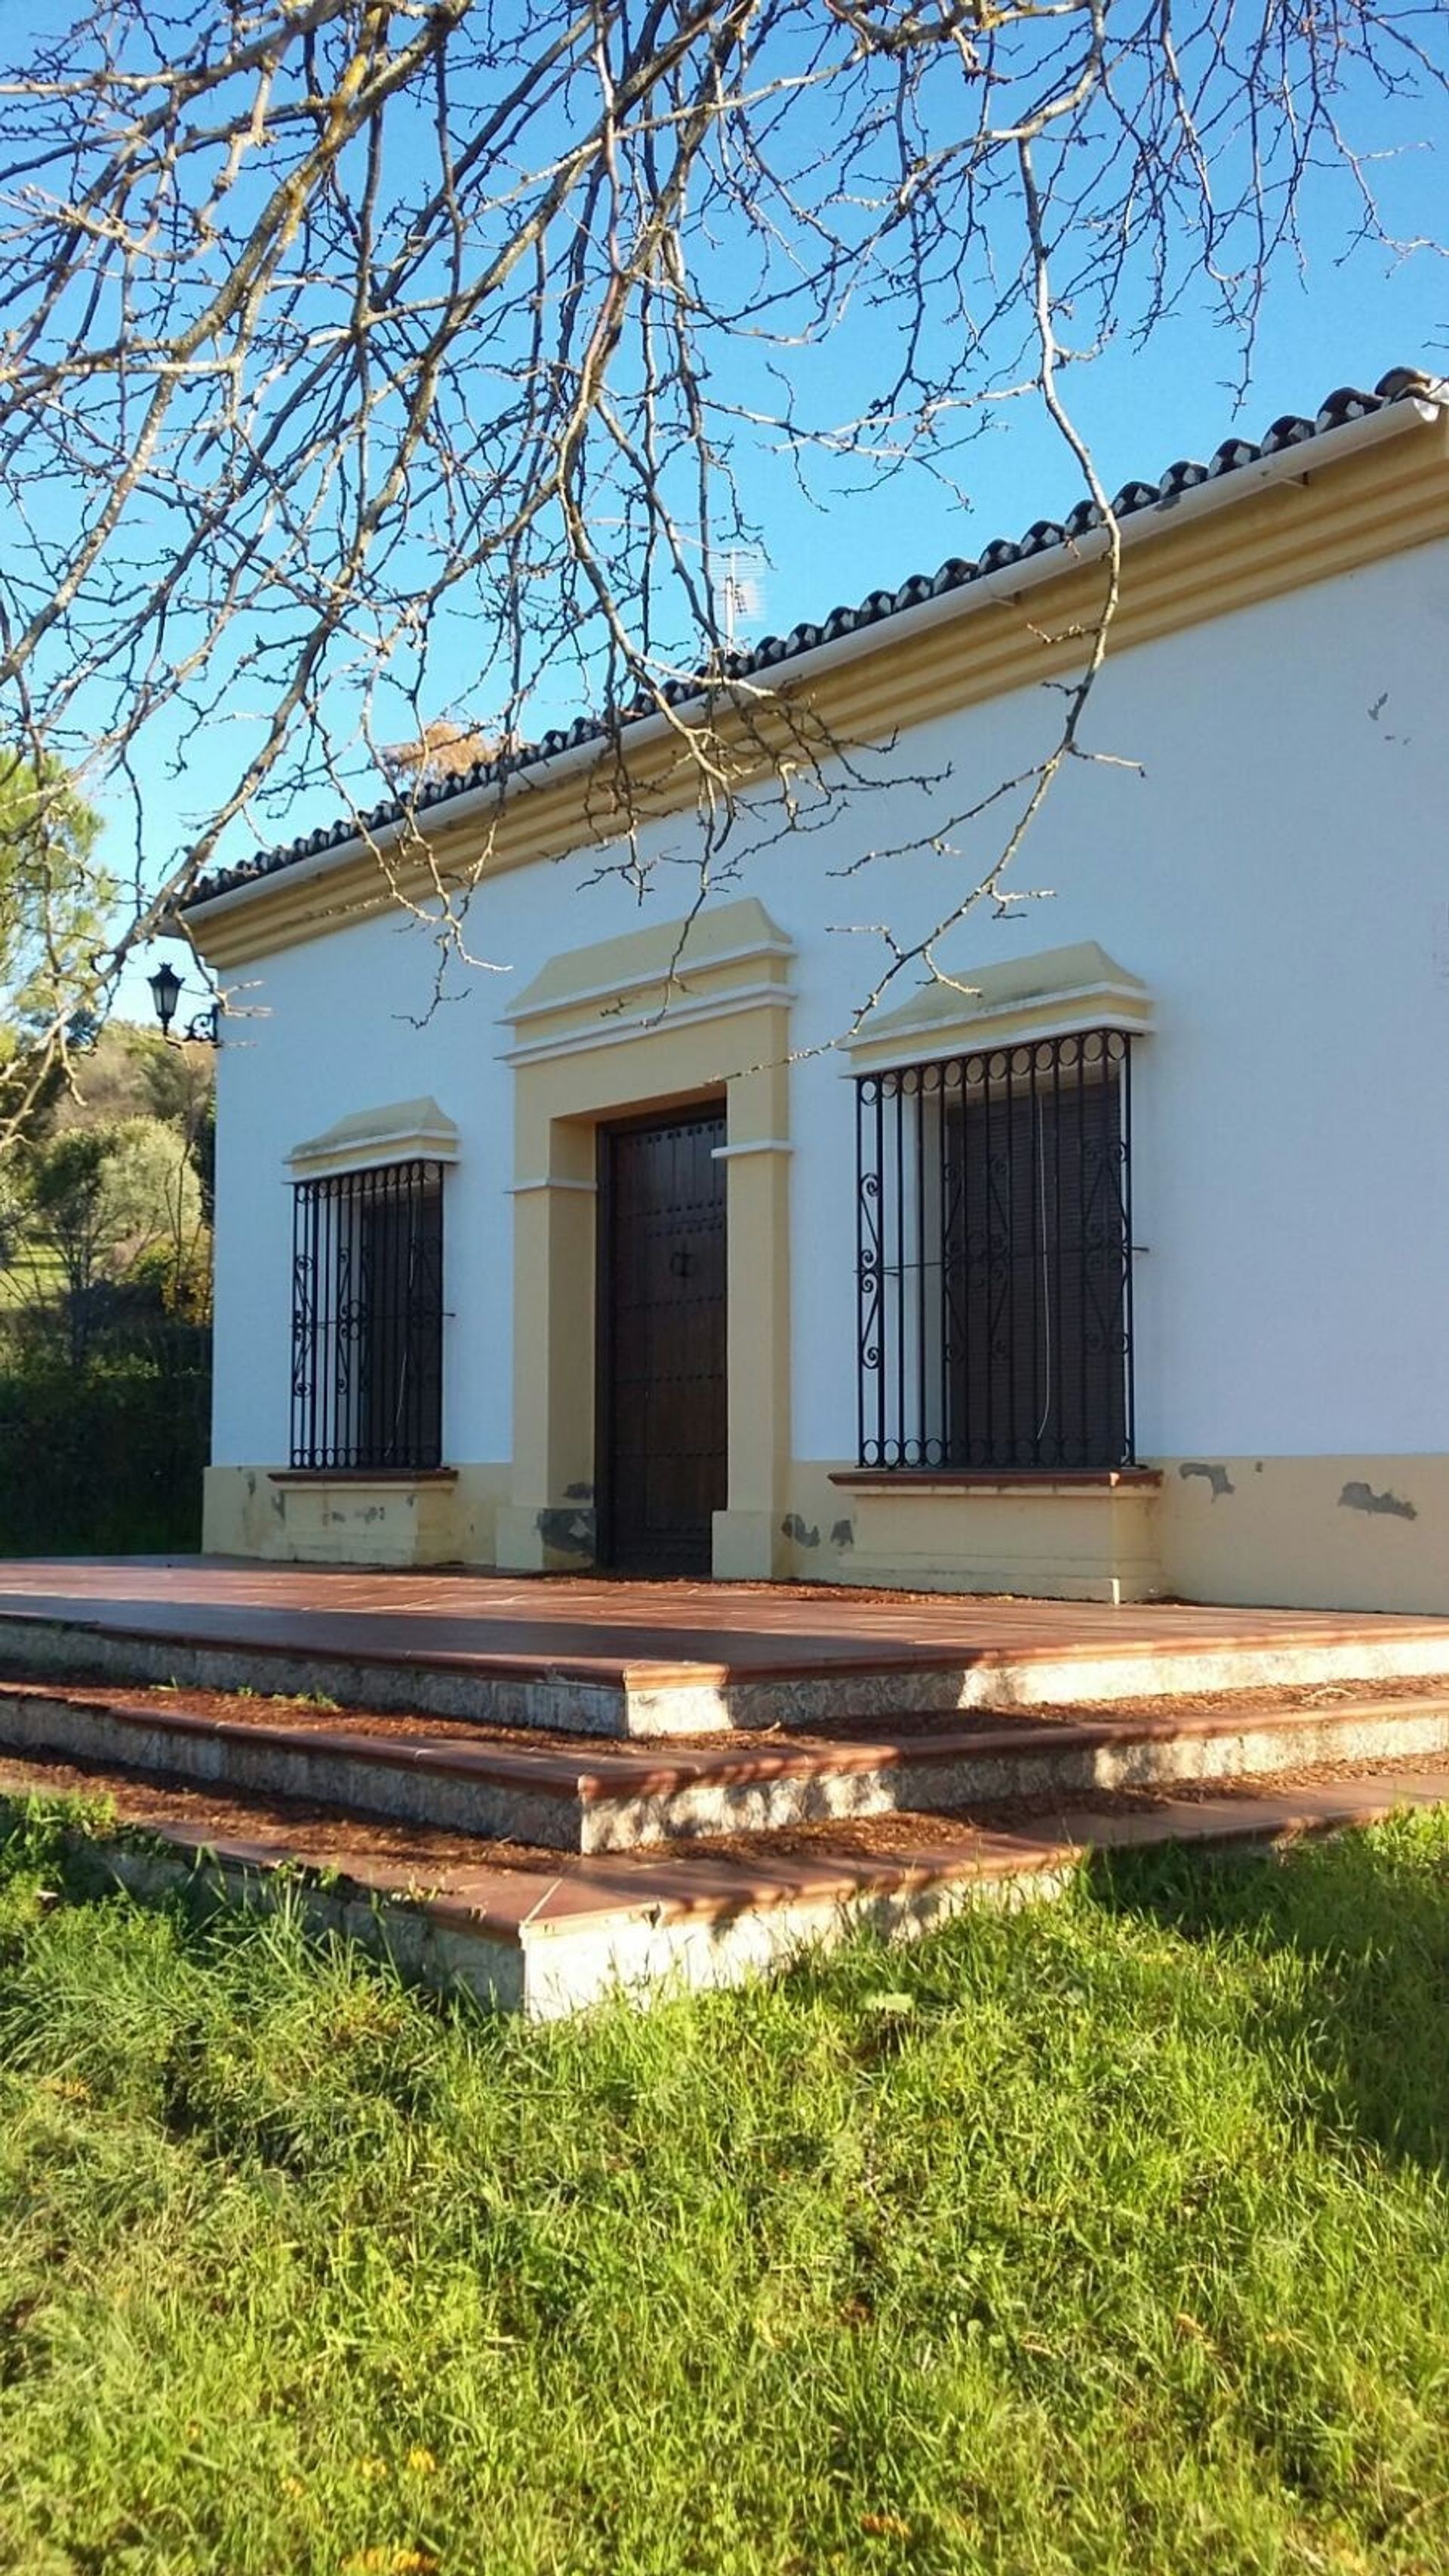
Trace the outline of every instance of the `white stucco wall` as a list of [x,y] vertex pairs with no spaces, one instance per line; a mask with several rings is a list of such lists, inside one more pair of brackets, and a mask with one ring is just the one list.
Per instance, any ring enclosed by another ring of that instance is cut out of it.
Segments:
[[[1443,661],[1449,641],[1449,547],[1435,545],[1121,656],[1102,680],[1087,727],[1092,746],[1143,768],[1073,765],[1052,795],[1017,866],[1015,888],[1043,890],[1007,921],[974,916],[946,953],[959,970],[1080,939],[1094,939],[1154,991],[1159,1026],[1139,1047],[1134,1076],[1138,1440],[1143,1457],[1449,1450],[1449,1146],[1449,874],[1442,851],[1449,780]],[[284,953],[249,975],[221,1064],[215,1454],[218,1463],[284,1460],[289,1442],[290,1147],[349,1112],[430,1091],[463,1134],[448,1205],[446,1454],[461,1461],[506,1460],[510,1450],[512,1087],[498,1015],[550,954],[681,914],[692,897],[689,828],[676,820],[645,847],[659,861],[642,908],[623,881],[588,884],[598,860],[553,862],[502,876],[474,901],[470,943],[503,974],[449,965],[444,1002],[429,1011],[438,953],[413,921],[352,926]],[[850,879],[840,869],[940,826],[1043,749],[1059,699],[1033,692],[917,729],[870,763],[884,784],[752,860],[742,834],[721,899],[754,893],[797,944],[795,1045],[828,1046],[881,969],[880,942],[829,927],[888,918],[905,936],[930,926],[997,844],[1000,810],[966,842],[966,856],[881,857]],[[793,1453],[800,1459],[846,1459],[854,1442],[853,1118],[842,1058],[803,1060],[792,1073]]]

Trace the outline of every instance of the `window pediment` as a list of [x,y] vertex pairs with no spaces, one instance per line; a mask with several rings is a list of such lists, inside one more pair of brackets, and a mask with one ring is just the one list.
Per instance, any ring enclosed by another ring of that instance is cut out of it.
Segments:
[[962,1053],[1037,1036],[1058,1036],[1089,1029],[1148,1030],[1153,1024],[1153,998],[1146,983],[1120,966],[1093,940],[954,972],[949,980],[933,980],[896,1008],[871,1015],[848,1045],[853,1072]]
[[350,1114],[325,1131],[293,1148],[287,1159],[291,1179],[298,1181],[416,1159],[451,1163],[459,1158],[459,1135],[456,1127],[430,1095]]

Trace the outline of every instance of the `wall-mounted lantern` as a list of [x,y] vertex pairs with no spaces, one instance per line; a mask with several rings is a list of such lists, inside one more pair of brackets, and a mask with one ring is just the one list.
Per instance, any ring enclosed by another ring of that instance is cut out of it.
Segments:
[[[154,1006],[163,1037],[169,1039],[178,1004],[185,987],[170,961],[166,960],[148,980]],[[219,1028],[220,1006],[214,1003],[191,1017],[184,1032],[187,1040],[216,1046],[220,1043]]]

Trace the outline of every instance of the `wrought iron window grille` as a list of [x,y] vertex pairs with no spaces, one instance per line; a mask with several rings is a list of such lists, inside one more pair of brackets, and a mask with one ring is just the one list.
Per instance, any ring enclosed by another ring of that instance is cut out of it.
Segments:
[[859,1361],[858,1464],[884,1470],[1086,1472],[1133,1464],[1129,1037],[1117,1030],[1093,1030],[872,1073],[857,1080]]
[[443,1165],[435,1160],[410,1161],[300,1182],[294,1187],[292,1429],[291,1464],[295,1470],[424,1471],[440,1466],[442,1453]]

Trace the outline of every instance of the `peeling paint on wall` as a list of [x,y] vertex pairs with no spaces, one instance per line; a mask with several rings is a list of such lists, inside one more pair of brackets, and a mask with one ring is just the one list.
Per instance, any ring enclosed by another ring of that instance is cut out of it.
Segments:
[[818,1547],[820,1535],[818,1526],[808,1526],[800,1515],[791,1513],[781,1523],[783,1536],[804,1548]]
[[1219,1463],[1192,1460],[1181,1462],[1178,1471],[1181,1479],[1202,1478],[1209,1484],[1214,1502],[1221,1497],[1232,1495],[1236,1490],[1225,1467]]
[[594,1488],[590,1482],[575,1482],[567,1485],[564,1490],[566,1501],[592,1503],[594,1498]]
[[1344,1484],[1339,1497],[1339,1506],[1372,1515],[1385,1515],[1412,1521],[1418,1518],[1417,1508],[1411,1500],[1402,1498],[1387,1490],[1376,1494],[1364,1480],[1354,1480]]
[[593,1513],[575,1508],[545,1507],[536,1516],[536,1529],[545,1546],[559,1552],[593,1557],[595,1545],[595,1525]]
[[831,1532],[831,1543],[838,1549],[848,1549],[854,1546],[854,1523],[848,1518],[842,1518],[835,1523]]

